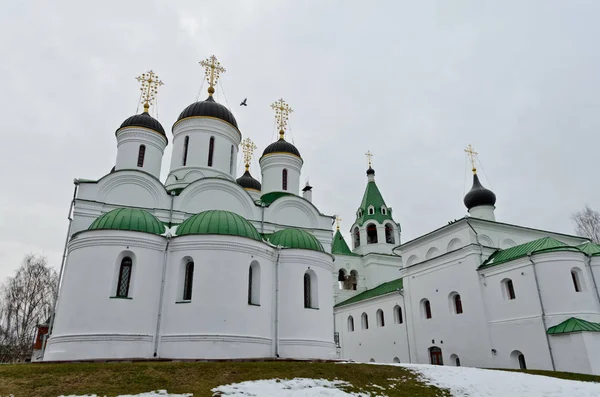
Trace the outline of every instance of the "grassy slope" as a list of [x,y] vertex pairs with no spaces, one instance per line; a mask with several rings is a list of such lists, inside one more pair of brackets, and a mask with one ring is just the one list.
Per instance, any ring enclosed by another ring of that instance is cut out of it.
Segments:
[[[62,394],[76,394],[80,395],[92,393],[102,396],[114,396],[127,393],[135,394],[164,388],[173,393],[194,393],[194,397],[205,396],[212,396],[211,389],[216,386],[248,380],[298,377],[338,379],[350,382],[355,387],[347,391],[360,391],[381,392],[381,390],[369,385],[378,385],[387,388],[385,394],[389,396],[449,396],[448,392],[420,383],[412,372],[400,367],[357,364],[347,364],[292,362],[225,362],[203,363],[144,362],[139,363],[57,364],[36,364],[0,365],[0,396],[7,396],[12,393],[16,397],[27,396],[56,397]],[[396,384],[396,388],[388,388],[392,384]]]

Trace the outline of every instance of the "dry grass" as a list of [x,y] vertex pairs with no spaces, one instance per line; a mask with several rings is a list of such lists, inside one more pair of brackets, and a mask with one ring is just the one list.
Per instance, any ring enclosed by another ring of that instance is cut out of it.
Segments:
[[337,379],[349,382],[354,386],[347,391],[383,392],[376,385],[386,388],[385,395],[390,396],[414,396],[419,397],[450,396],[447,392],[419,382],[416,375],[401,367],[358,364],[348,364],[272,361],[274,362],[213,362],[209,363],[161,362],[51,364],[21,364],[0,366],[0,396],[4,397],[12,394],[16,397],[27,396],[56,397],[62,394],[113,396],[120,394],[134,394],[161,389],[165,389],[172,393],[194,393],[194,397],[214,395],[210,390],[216,386],[250,380],[281,378],[288,379],[297,377]]

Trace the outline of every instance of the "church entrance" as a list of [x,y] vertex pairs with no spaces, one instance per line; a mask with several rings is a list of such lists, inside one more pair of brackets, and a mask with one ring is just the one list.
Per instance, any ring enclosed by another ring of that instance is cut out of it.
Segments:
[[434,346],[429,348],[430,360],[432,365],[443,365],[443,363],[442,352],[440,348],[436,346]]

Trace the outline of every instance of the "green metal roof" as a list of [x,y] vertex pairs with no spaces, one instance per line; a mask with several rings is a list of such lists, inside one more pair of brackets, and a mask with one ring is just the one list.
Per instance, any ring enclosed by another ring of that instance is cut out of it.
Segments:
[[[392,215],[392,209],[387,207],[379,190],[375,182],[370,180],[367,184],[360,207],[362,211],[361,216],[357,216],[355,223],[361,226],[368,220],[375,220],[380,223],[382,223],[386,220],[393,220]],[[374,206],[374,215],[368,215],[368,209],[370,206]],[[386,207],[386,215],[382,214],[381,209],[382,205]]]
[[153,215],[147,211],[135,208],[117,208],[99,217],[89,226],[88,230],[117,230],[136,231],[160,235],[165,232],[165,226]]
[[577,248],[583,252],[588,255],[600,255],[600,245],[590,242],[585,242],[585,243],[578,245]]
[[555,326],[551,327],[547,330],[547,334],[552,335],[586,331],[591,332],[600,332],[600,323],[595,323],[589,322],[585,320],[572,317],[565,321]]
[[303,230],[292,228],[288,228],[276,232],[271,235],[269,239],[270,243],[277,246],[282,246],[286,248],[307,249],[316,251],[325,252],[323,247],[319,241],[311,234]]
[[564,251],[571,251],[582,252],[576,247],[570,246],[562,242],[551,237],[545,237],[533,241],[506,249],[496,251],[479,267],[482,268],[489,267],[527,256],[529,254],[545,252]]
[[335,305],[334,307],[339,307],[369,299],[394,292],[403,289],[403,282],[402,278],[400,278],[395,280],[384,283],[374,288],[367,290],[352,297],[346,300]]
[[352,252],[338,229],[333,237],[331,254],[344,255],[359,256],[353,253]]
[[267,193],[261,196],[260,201],[261,202],[267,206],[271,205],[273,202],[280,198],[284,196],[293,195],[292,193],[276,191],[277,192],[273,192]]
[[244,237],[253,239],[257,241],[262,241],[261,236],[254,226],[241,216],[232,212],[220,210],[211,210],[202,212],[191,217],[186,220],[177,228],[176,232],[177,236],[190,235],[207,234],[228,235]]

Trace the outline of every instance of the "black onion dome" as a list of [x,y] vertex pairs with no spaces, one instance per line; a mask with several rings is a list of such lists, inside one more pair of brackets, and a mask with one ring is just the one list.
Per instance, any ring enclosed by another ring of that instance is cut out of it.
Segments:
[[231,112],[224,106],[216,102],[212,96],[210,96],[204,101],[193,103],[183,110],[179,116],[177,121],[190,117],[212,117],[220,119],[229,123],[238,129],[237,121]]
[[253,178],[250,174],[248,170],[246,170],[244,174],[239,178],[236,180],[237,184],[241,186],[246,189],[254,189],[260,191],[261,189],[261,183],[257,180]]
[[367,171],[366,172],[367,175],[373,175],[375,174],[375,170],[370,167],[369,167]]
[[266,147],[264,151],[262,156],[272,153],[289,153],[301,157],[299,152],[297,148],[292,144],[286,141],[281,137],[279,140],[273,143]]
[[140,114],[132,116],[125,120],[121,125],[119,129],[127,127],[140,127],[147,128],[153,130],[166,137],[165,131],[163,127],[158,120],[155,119],[146,112]]
[[468,210],[478,206],[486,205],[490,206],[494,206],[496,201],[496,197],[494,193],[490,190],[482,186],[477,175],[478,174],[474,174],[473,185],[470,191],[465,195],[464,199],[464,203]]

